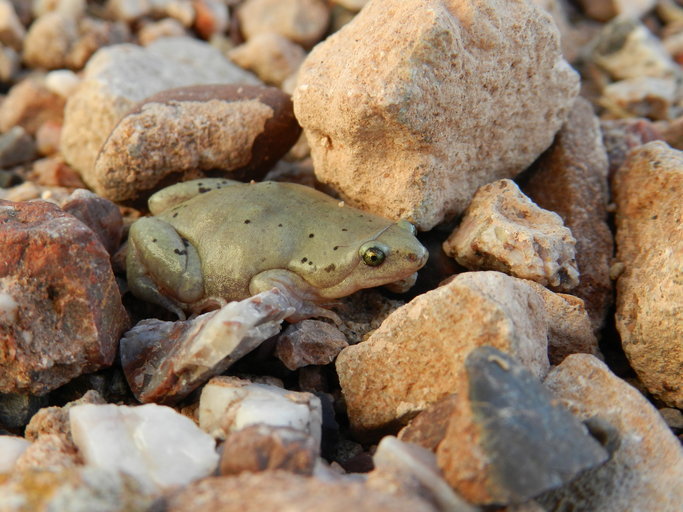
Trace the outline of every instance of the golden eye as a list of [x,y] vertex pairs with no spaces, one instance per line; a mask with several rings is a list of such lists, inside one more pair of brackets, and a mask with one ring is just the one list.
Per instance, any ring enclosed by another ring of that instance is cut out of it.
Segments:
[[381,265],[384,261],[386,256],[384,251],[380,248],[375,246],[371,246],[367,247],[361,247],[361,256],[365,264],[371,266],[377,266]]

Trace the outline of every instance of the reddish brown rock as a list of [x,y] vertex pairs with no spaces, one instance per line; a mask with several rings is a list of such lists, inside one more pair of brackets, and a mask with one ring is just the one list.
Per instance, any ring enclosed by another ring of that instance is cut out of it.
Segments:
[[617,301],[616,322],[624,350],[639,378],[650,392],[671,406],[683,408],[683,161],[683,153],[672,149],[663,142],[652,142],[634,150],[615,176],[613,186],[617,211],[617,260],[625,267],[617,282]]
[[277,340],[275,355],[292,371],[308,365],[324,365],[332,362],[341,350],[348,346],[346,338],[342,332],[334,326],[326,322],[315,320],[303,320],[286,328]]
[[195,86],[168,90],[147,98],[122,118],[104,143],[97,157],[94,168],[85,180],[94,185],[96,192],[115,201],[141,201],[157,190],[171,183],[204,177],[220,169],[222,176],[238,179],[260,179],[295,143],[301,132],[293,113],[290,97],[276,88],[241,84]]
[[27,177],[35,184],[47,187],[56,187],[83,188],[85,185],[78,174],[58,155],[34,161],[30,171]]
[[319,449],[314,438],[298,429],[260,424],[247,427],[241,430],[234,432],[227,436],[222,446],[219,470],[221,475],[237,475],[244,472],[258,472],[270,470],[282,470],[303,475],[312,475],[317,458]]
[[607,224],[607,159],[598,122],[587,100],[579,99],[575,104],[564,126],[558,134],[552,146],[539,158],[530,171],[527,182],[521,188],[540,207],[558,213],[576,240],[576,258],[580,275],[579,286],[572,290],[573,294],[583,299],[595,331],[599,330],[612,299],[612,285],[609,276],[613,244],[612,236]]
[[119,208],[110,201],[84,189],[77,189],[60,205],[64,211],[73,215],[93,230],[104,247],[111,255],[119,248],[123,231],[123,219]]
[[112,363],[120,336],[127,326],[128,320],[109,261],[109,255],[91,230],[71,215],[64,212],[56,206],[45,202],[15,203],[0,201],[0,296],[0,392],[28,392],[43,394],[84,373],[95,371]]

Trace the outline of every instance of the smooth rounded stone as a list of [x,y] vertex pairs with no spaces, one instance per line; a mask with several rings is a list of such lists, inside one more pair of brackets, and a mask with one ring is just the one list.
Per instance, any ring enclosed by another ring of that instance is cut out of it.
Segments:
[[13,4],[10,0],[0,0],[0,46],[7,46],[16,51],[21,51],[26,33],[26,31],[18,16]]
[[644,117],[656,120],[666,120],[674,117],[673,105],[676,100],[676,81],[672,79],[648,77],[638,77],[615,82],[604,87],[599,103],[611,115],[617,117]]
[[55,434],[46,434],[40,436],[36,441],[32,442],[28,448],[24,451],[16,461],[15,469],[16,471],[44,469],[53,471],[65,468],[77,466],[82,464],[82,460],[75,445],[69,440],[63,436]]
[[541,501],[548,511],[560,506],[579,512],[635,512],[655,509],[659,512],[678,512],[683,501],[683,449],[655,408],[634,388],[614,375],[604,363],[589,355],[578,354],[571,356],[550,372],[544,383],[555,398],[583,421],[596,417],[608,422],[617,430],[620,441],[610,460],[603,466],[580,475],[574,482],[552,493]]
[[543,154],[528,172],[521,187],[523,192],[540,207],[558,213],[576,240],[576,258],[580,275],[579,284],[571,293],[583,299],[595,331],[599,332],[612,300],[612,284],[609,275],[613,249],[612,235],[607,223],[607,209],[608,187],[607,182],[608,164],[599,124],[592,107],[586,100],[577,99],[564,126],[557,135],[552,147]]
[[[0,393],[0,425],[6,428],[10,428],[14,429],[21,428],[28,424],[34,414],[42,407],[47,406],[49,396],[38,396],[27,393]],[[0,321],[2,321],[2,315],[3,299],[7,299],[0,294]]]
[[657,140],[633,150],[614,178],[613,189],[617,206],[616,219],[617,260],[625,266],[617,282],[616,323],[626,356],[648,391],[670,406],[683,408],[683,256],[683,153]]
[[152,3],[148,0],[106,0],[105,12],[113,19],[130,23],[138,20],[141,18],[148,16],[152,13]]
[[172,18],[165,18],[158,21],[152,21],[142,24],[137,33],[139,43],[143,46],[147,46],[158,39],[168,37],[190,37],[187,29],[178,21]]
[[548,372],[547,323],[542,299],[526,282],[498,272],[468,272],[458,275],[447,284],[417,297],[391,314],[364,342],[346,348],[337,357],[336,366],[351,425],[359,433],[374,435],[383,430],[393,430],[444,396],[461,391],[464,385],[464,361],[470,351],[479,346],[490,345],[514,355],[540,379]]
[[325,365],[333,361],[342,349],[349,345],[343,333],[333,325],[319,320],[303,320],[286,328],[277,339],[275,354],[289,370],[293,370],[310,365]]
[[18,53],[12,48],[0,45],[0,82],[9,83],[14,82],[20,69],[20,58]]
[[218,439],[226,439],[228,435],[252,425],[263,424],[275,427],[288,427],[302,431],[314,439],[316,448],[320,446],[322,431],[322,407],[320,399],[311,393],[291,391],[272,385],[253,382],[235,377],[221,376],[212,378],[204,387],[201,394],[199,406],[199,424],[202,429]]
[[29,510],[33,512],[75,511],[120,512],[147,512],[154,498],[145,492],[133,476],[118,472],[114,472],[90,466],[80,466],[58,470],[30,470],[16,471],[6,479],[0,481],[0,509],[4,512],[23,512]]
[[30,135],[20,126],[15,126],[7,132],[0,135],[0,167],[7,168],[34,160],[38,155],[36,145],[34,138]]
[[154,319],[143,320],[124,335],[120,342],[121,364],[131,390],[137,399],[142,402],[176,403],[214,376],[223,373],[236,361],[256,348],[264,341],[280,332],[282,321],[294,311],[286,297],[277,288],[241,301],[228,303],[219,310],[207,313],[187,321],[167,322]]
[[61,150],[67,162],[84,176],[87,184],[93,185],[88,179],[101,146],[122,116],[142,100],[158,92],[172,88],[200,84],[232,84],[236,83],[259,84],[257,78],[233,64],[208,44],[189,38],[162,38],[144,48],[134,45],[117,45],[102,49],[92,56],[84,71],[83,82],[67,102],[64,112],[64,122],[61,145]]
[[46,202],[15,203],[0,200],[0,245],[3,249],[0,255],[0,344],[5,347],[0,360],[0,393],[28,392],[40,395],[58,387],[75,377],[112,364],[121,335],[128,325],[128,320],[106,251],[93,232],[73,216]]
[[219,473],[224,476],[236,475],[246,472],[254,473],[264,471],[281,470],[303,475],[312,475],[318,455],[319,449],[313,437],[295,428],[257,424],[229,434],[223,444],[220,452],[221,456],[219,467]]
[[565,119],[578,89],[578,76],[560,55],[559,36],[550,16],[526,1],[480,0],[371,0],[353,20],[316,47],[302,64],[293,97],[295,113],[306,133],[318,179],[334,188],[350,204],[394,219],[405,218],[424,231],[462,212],[478,187],[497,179],[515,176],[531,164],[550,144]]
[[81,69],[86,63],[92,54],[101,47],[125,42],[130,39],[130,33],[126,25],[122,23],[113,23],[87,17],[76,17],[68,13],[57,11],[52,11],[41,16],[32,23],[24,41],[23,52],[23,60],[30,67],[49,69],[58,69],[62,68]]
[[213,473],[218,463],[214,440],[198,428],[193,421],[168,407],[152,404],[129,406],[83,404],[72,407],[69,411],[70,425],[73,439],[86,464],[113,471],[120,471],[133,475],[143,488],[151,493],[176,489]]
[[609,170],[608,179],[610,182],[614,174],[624,163],[630,150],[643,144],[656,140],[661,140],[665,135],[658,130],[653,123],[646,119],[636,118],[628,118],[630,119],[601,120],[600,125],[604,146],[607,153],[609,164]]
[[65,99],[49,89],[45,79],[41,77],[30,76],[11,88],[6,98],[0,105],[0,132],[7,132],[15,126],[21,126],[30,134],[34,135],[42,124],[48,121],[62,121]]
[[85,189],[77,189],[65,201],[60,204],[61,208],[77,218],[92,230],[109,253],[113,254],[119,247],[123,232],[123,219],[119,208],[112,202]]
[[270,471],[258,473],[244,473],[236,477],[219,477],[207,478],[190,485],[181,492],[173,496],[168,500],[166,512],[195,512],[200,508],[204,510],[219,510],[223,512],[255,512],[293,510],[300,512],[347,512],[351,510],[361,512],[437,512],[437,508],[417,496],[396,496],[370,489],[359,482],[344,480],[327,481],[282,471]]
[[238,7],[237,14],[242,34],[248,40],[260,34],[271,32],[277,33],[306,48],[310,48],[321,40],[329,24],[330,14],[325,2],[318,0],[246,0]]
[[37,131],[35,136],[36,140],[36,145],[38,153],[43,156],[55,156],[59,149],[59,143],[61,136],[61,130],[62,126],[61,122],[51,121],[47,121],[40,126]]
[[203,39],[210,39],[213,35],[224,33],[228,28],[230,21],[230,17],[228,7],[223,0],[193,0],[192,2],[195,12],[194,29]]
[[45,86],[51,91],[67,99],[76,89],[82,80],[76,73],[71,70],[63,69],[49,71],[45,76]]
[[516,184],[507,178],[493,182],[478,189],[466,211],[460,224],[443,244],[443,249],[446,254],[456,259],[458,263],[472,270],[494,270],[564,290],[570,290],[578,285],[579,275],[575,258],[575,239],[558,214],[540,208],[521,192]]
[[0,475],[10,473],[13,471],[17,460],[21,455],[31,444],[30,442],[21,437],[2,435],[0,435]]
[[598,21],[607,21],[617,16],[639,18],[655,7],[657,0],[578,0],[579,4],[585,13],[592,18]]
[[46,13],[58,11],[71,17],[77,17],[81,16],[86,12],[87,0],[35,0],[32,2],[31,11],[34,18],[38,18]]
[[286,79],[296,73],[306,56],[305,49],[281,35],[276,33],[266,32],[253,37],[241,45],[229,51],[228,56],[233,62],[243,68],[253,72],[266,83],[281,86]]
[[238,179],[261,179],[272,165],[283,156],[296,141],[301,131],[293,114],[291,101],[288,95],[273,87],[233,84],[229,85],[203,85],[167,90],[147,98],[125,115],[114,128],[98,153],[93,170],[84,174],[84,179],[93,186],[96,192],[114,201],[140,202],[146,200],[150,194],[172,182],[183,181],[215,175],[220,170],[222,176]]

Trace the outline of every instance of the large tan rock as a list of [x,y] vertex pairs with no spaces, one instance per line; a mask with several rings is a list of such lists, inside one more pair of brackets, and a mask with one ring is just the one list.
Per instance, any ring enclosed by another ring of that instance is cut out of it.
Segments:
[[480,0],[371,0],[351,22],[316,47],[301,66],[294,95],[295,113],[306,132],[318,178],[336,189],[350,203],[392,218],[406,218],[425,230],[462,211],[479,185],[518,174],[551,144],[555,132],[560,128],[578,91],[578,78],[560,54],[559,35],[549,15],[526,1]]
[[420,296],[391,314],[366,341],[346,348],[338,356],[336,364],[352,427],[360,432],[390,429],[402,424],[444,396],[464,389],[464,361],[471,350],[482,345],[490,345],[514,356],[540,379],[549,369],[547,350],[547,327],[544,306],[540,297],[527,282],[498,272],[468,272],[457,276],[448,284]]
[[661,142],[651,142],[632,151],[627,160],[615,176],[614,191],[617,208],[617,260],[625,266],[617,284],[617,301],[616,322],[625,352],[637,374],[649,391],[670,405],[683,409],[683,154]]
[[556,399],[583,421],[594,417],[611,425],[616,434],[606,436],[617,438],[607,446],[613,451],[611,459],[603,466],[581,475],[571,484],[547,496],[544,510],[570,510],[578,512],[640,512],[645,511],[670,512],[680,511],[683,498],[683,449],[655,408],[634,388],[611,373],[606,365],[590,355],[577,354],[569,357],[560,365],[551,371],[544,382]]

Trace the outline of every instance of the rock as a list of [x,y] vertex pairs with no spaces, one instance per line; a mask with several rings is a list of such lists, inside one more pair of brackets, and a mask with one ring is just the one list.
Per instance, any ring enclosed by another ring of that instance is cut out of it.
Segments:
[[581,55],[582,48],[591,38],[597,29],[594,25],[590,25],[574,16],[574,9],[564,0],[531,0],[535,5],[543,9],[551,15],[560,33],[561,45],[563,54],[567,61],[571,63],[575,62]]
[[46,434],[41,436],[26,449],[17,460],[15,468],[16,471],[33,470],[44,470],[57,471],[65,468],[74,467],[82,464],[82,460],[75,445],[63,436],[55,434]]
[[[373,331],[377,329],[386,318],[394,311],[406,303],[403,301],[390,299],[375,289],[365,289],[344,298],[339,299],[338,303],[333,308],[342,320],[342,324],[337,326],[345,336],[349,344],[355,344],[364,340]],[[427,264],[431,261],[433,253],[430,248],[430,258]]]
[[287,327],[277,339],[275,355],[283,362],[288,369],[293,370],[310,365],[325,365],[333,361],[341,350],[348,346],[346,338],[342,332],[331,324],[317,320],[304,320]]
[[15,126],[7,132],[0,135],[0,167],[7,168],[34,160],[38,155],[35,140],[20,126]]
[[677,512],[683,499],[683,450],[655,408],[636,390],[610,372],[607,366],[592,356],[577,354],[569,357],[549,374],[545,382],[555,399],[570,409],[574,415],[583,420],[597,417],[610,423],[618,432],[620,443],[605,465],[581,475],[572,483],[539,500],[546,510],[561,506],[577,511],[626,512],[652,509],[654,503],[658,512]]
[[140,1],[138,0],[107,0],[105,8],[108,15],[113,19],[130,23],[152,14],[153,4],[160,4],[164,2],[151,2],[147,0]]
[[172,18],[165,18],[155,22],[149,22],[142,24],[137,34],[139,42],[142,46],[147,46],[158,39],[169,37],[175,38],[180,37],[189,37],[189,33],[180,22]]
[[51,156],[56,154],[59,150],[59,144],[61,136],[61,130],[62,126],[61,122],[55,121],[45,121],[38,129],[35,134],[37,151],[41,156]]
[[320,44],[309,55],[300,69],[293,97],[295,113],[306,134],[318,179],[334,188],[348,203],[394,219],[405,218],[425,230],[462,212],[478,187],[494,180],[517,175],[551,144],[554,134],[562,124],[578,91],[578,77],[560,55],[558,34],[549,15],[527,2],[483,1],[392,0],[369,2],[354,20]]
[[174,403],[180,400],[213,376],[223,372],[236,361],[257,347],[264,341],[279,332],[281,322],[294,311],[280,291],[274,289],[241,301],[228,303],[219,310],[201,315],[190,321],[166,322],[154,319],[143,320],[125,334],[120,343],[121,363],[131,390],[140,402]]
[[5,45],[16,51],[21,51],[26,33],[25,29],[18,17],[12,2],[9,0],[0,0],[0,46]]
[[625,161],[628,153],[632,149],[643,144],[656,140],[660,140],[662,136],[651,122],[645,119],[632,119],[602,120],[600,124],[604,146],[607,153],[609,164],[608,182],[611,182],[613,175]]
[[5,347],[0,360],[0,393],[28,392],[40,395],[58,387],[75,377],[112,364],[121,334],[127,327],[128,320],[109,261],[109,256],[92,231],[71,215],[46,202],[16,203],[0,200],[0,244],[3,248],[0,258],[0,344]]
[[260,34],[272,32],[279,34],[304,47],[309,48],[316,44],[321,39],[327,28],[329,21],[329,11],[324,1],[318,0],[247,0],[242,3],[237,11],[241,31],[244,36],[248,40]]
[[163,38],[144,48],[132,45],[119,45],[101,49],[90,60],[84,71],[83,83],[69,99],[65,108],[61,148],[66,161],[85,176],[86,181],[101,146],[121,117],[140,101],[160,91],[172,88],[198,84],[258,83],[257,79],[225,59],[218,51],[206,44],[189,38]]
[[35,0],[32,4],[32,13],[34,18],[38,18],[50,12],[59,12],[74,18],[82,16],[86,12],[87,0]]
[[172,490],[186,485],[195,480],[209,475],[215,470],[218,460],[213,439],[202,431],[190,420],[168,407],[151,404],[133,407],[126,406],[83,404],[70,409],[69,414],[72,433],[74,441],[87,464],[111,471],[122,471],[135,477],[142,487],[150,492]]
[[46,69],[58,69],[62,68],[81,69],[86,63],[92,54],[101,47],[125,42],[130,39],[130,34],[126,25],[122,23],[111,23],[87,17],[78,18],[71,14],[59,11],[52,11],[41,16],[32,23],[24,42],[23,60],[28,66]]
[[221,475],[236,475],[246,472],[254,472],[281,470],[303,475],[311,475],[318,457],[319,447],[313,437],[300,430],[288,427],[255,424],[229,434],[222,446],[219,470]]
[[659,412],[666,423],[672,430],[683,430],[683,412],[679,409],[665,407],[660,409],[659,408]]
[[672,79],[642,76],[611,83],[605,87],[599,100],[599,104],[607,110],[614,117],[644,117],[656,120],[666,120],[672,118],[673,106],[676,100],[676,81]]
[[555,488],[570,481],[582,471],[603,464],[609,455],[581,423],[565,409],[554,404],[549,394],[529,371],[508,355],[489,346],[474,349],[466,359],[467,385],[457,392],[452,413],[448,418],[444,436],[436,447],[437,461],[450,485],[467,500],[479,504],[495,504],[522,503],[546,490]]
[[476,192],[464,215],[462,222],[443,244],[443,250],[460,264],[472,270],[497,270],[517,277],[531,280],[546,286],[568,290],[578,285],[579,277],[575,257],[575,241],[569,229],[564,226],[561,218],[556,213],[541,209],[522,193],[512,180],[503,179],[481,187]]
[[625,265],[625,269],[617,281],[617,301],[616,322],[624,350],[634,370],[650,392],[672,407],[683,408],[683,345],[681,341],[683,333],[683,232],[681,195],[683,190],[683,153],[668,147],[665,143],[657,141],[646,144],[632,151],[624,164],[614,177],[613,188],[617,206],[616,219],[617,260]]
[[275,427],[289,427],[303,432],[315,439],[315,446],[319,448],[321,439],[322,409],[320,399],[311,393],[290,391],[273,385],[257,383],[235,377],[220,376],[214,378],[204,386],[200,399],[199,410],[199,424],[202,429],[218,439],[224,439],[231,433],[252,425],[263,424]]
[[49,89],[45,80],[37,77],[30,77],[23,80],[11,88],[6,98],[0,106],[0,132],[7,132],[15,126],[20,126],[33,136],[41,125],[48,121],[56,121],[61,122],[65,103],[65,99]]
[[76,405],[87,404],[105,404],[106,402],[98,392],[91,390],[78,399],[68,403],[62,407],[45,407],[39,410],[31,419],[25,430],[25,437],[31,441],[38,441],[42,436],[55,435],[69,442],[72,442],[69,420],[69,410]]
[[[0,393],[0,424],[6,428],[16,429],[21,428],[28,424],[34,414],[42,407],[46,406],[48,401],[48,396],[37,396],[27,393]],[[2,304],[0,304],[0,312],[2,309]],[[3,298],[0,298],[1,303]]]
[[18,53],[14,49],[0,45],[0,82],[6,83],[10,83],[15,81],[20,68],[20,58]]
[[109,253],[113,254],[119,247],[123,231],[123,219],[119,208],[112,202],[85,189],[78,189],[69,196],[66,201],[61,203],[61,208],[77,218],[92,230]]
[[194,29],[203,39],[210,39],[213,35],[224,33],[228,27],[230,19],[227,5],[221,0],[193,0],[192,2],[195,12]]
[[268,32],[264,32],[253,37],[243,44],[233,49],[228,53],[228,57],[239,66],[253,72],[266,83],[278,86],[282,85],[285,80],[297,71],[306,56],[304,49],[280,34]]
[[246,85],[201,85],[168,90],[147,98],[125,115],[114,128],[98,153],[92,172],[84,173],[84,177],[99,194],[115,201],[142,202],[155,191],[173,182],[205,177],[209,174],[221,169],[223,176],[238,179],[261,179],[272,165],[283,156],[296,141],[301,131],[294,117],[290,98],[276,88]]
[[134,477],[123,473],[113,472],[89,466],[81,466],[57,471],[33,470],[15,472],[7,479],[0,482],[0,509],[4,512],[22,512],[28,510],[32,512],[50,512],[55,510],[72,511],[123,512],[144,512],[148,510],[154,498],[146,494]]
[[200,507],[206,510],[219,510],[223,512],[258,512],[280,510],[285,506],[300,512],[316,512],[322,510],[326,512],[347,512],[351,510],[361,512],[437,512],[435,507],[416,496],[396,496],[371,490],[359,482],[343,481],[326,481],[282,471],[270,471],[258,473],[245,473],[236,477],[207,478],[190,485],[181,492],[170,498],[166,512],[195,512]]
[[496,272],[468,272],[457,276],[447,284],[417,297],[391,314],[364,342],[344,349],[335,362],[351,425],[356,432],[371,433],[394,429],[446,395],[459,392],[464,384],[464,361],[470,351],[481,345],[490,345],[514,355],[540,379],[548,370],[547,327],[543,303],[537,293],[524,281]]
[[655,0],[579,0],[578,3],[586,14],[595,20],[604,22],[618,16],[625,18],[631,17],[638,18],[642,16],[652,9],[658,1]]
[[67,200],[71,190],[66,191],[66,188],[83,188],[85,186],[79,175],[69,166],[65,162],[58,154],[54,156],[37,160],[32,163],[31,169],[26,176],[33,184],[41,185],[48,188],[64,187],[66,197],[62,198],[50,197],[44,197],[54,203],[60,203]]
[[76,90],[81,81],[81,77],[71,70],[64,69],[49,71],[45,76],[45,86],[52,92],[66,99]]
[[572,290],[573,294],[583,299],[595,331],[599,331],[612,300],[612,285],[609,276],[613,245],[611,233],[607,224],[607,159],[598,122],[588,101],[581,99],[576,101],[567,121],[549,150],[544,153],[529,171],[521,188],[538,206],[559,214],[576,240],[576,257],[580,278],[578,287]]
[[31,444],[31,443],[20,437],[3,435],[0,435],[0,475],[11,473],[15,466],[16,461],[21,455]]

